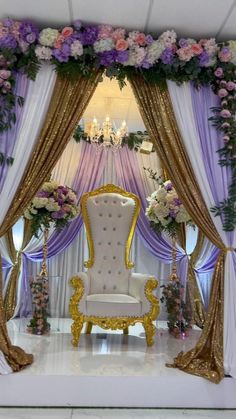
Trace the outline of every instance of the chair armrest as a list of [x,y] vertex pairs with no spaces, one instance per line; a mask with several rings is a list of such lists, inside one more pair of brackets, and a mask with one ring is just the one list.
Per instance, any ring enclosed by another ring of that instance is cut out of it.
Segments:
[[86,314],[86,296],[89,294],[90,290],[90,279],[89,275],[85,272],[79,272],[70,279],[70,283],[71,285],[75,290],[75,291],[70,300],[70,305],[69,309],[72,316],[77,316],[81,314]]
[[[153,295],[152,291],[158,287],[158,281],[152,276],[145,274],[136,273],[132,273],[129,279],[129,294],[135,298],[142,303],[142,313],[145,314],[154,309],[155,312],[159,312],[159,302],[157,298]],[[156,318],[157,314],[155,314]],[[153,316],[154,318],[154,311]]]

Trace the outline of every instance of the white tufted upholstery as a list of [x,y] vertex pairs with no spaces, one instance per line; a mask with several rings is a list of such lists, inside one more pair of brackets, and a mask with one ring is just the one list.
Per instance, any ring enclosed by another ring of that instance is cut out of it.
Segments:
[[87,201],[87,210],[90,222],[92,232],[95,256],[95,261],[93,266],[89,271],[91,283],[91,293],[116,294],[128,294],[128,279],[131,271],[127,269],[124,262],[125,258],[125,246],[129,232],[135,207],[135,203],[133,199],[124,197],[116,193],[110,193],[108,194],[102,194],[96,197],[90,197]]
[[[84,321],[90,324],[98,324],[107,329],[107,322],[115,327],[126,329],[127,324],[139,321],[144,323],[148,345],[154,344],[152,338],[155,329],[152,322],[155,311],[153,301],[150,297],[150,287],[156,287],[156,281],[149,275],[132,273],[129,261],[129,252],[132,238],[139,211],[139,201],[137,197],[113,185],[108,185],[86,194],[81,198],[81,207],[87,231],[89,246],[88,272],[79,272],[72,278],[76,292],[72,297],[70,311],[74,321],[72,332],[74,336],[73,344],[77,345],[81,329]],[[149,278],[149,293],[145,291]],[[113,323],[109,323],[112,319]]]

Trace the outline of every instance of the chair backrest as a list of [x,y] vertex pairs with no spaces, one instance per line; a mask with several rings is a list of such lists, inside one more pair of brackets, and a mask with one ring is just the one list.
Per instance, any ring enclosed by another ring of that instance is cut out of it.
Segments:
[[130,268],[134,266],[129,260],[130,249],[135,228],[140,209],[140,203],[138,197],[112,184],[108,184],[84,195],[81,199],[81,209],[86,229],[89,251],[89,260],[84,264],[89,268],[88,272],[90,276],[92,294],[109,293],[128,294],[128,278],[130,274]]

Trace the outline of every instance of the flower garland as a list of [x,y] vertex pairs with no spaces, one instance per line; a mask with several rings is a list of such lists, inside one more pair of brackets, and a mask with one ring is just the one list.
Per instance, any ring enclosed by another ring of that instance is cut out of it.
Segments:
[[24,217],[32,222],[31,226],[33,234],[37,237],[39,230],[48,229],[51,223],[55,228],[60,230],[67,225],[70,220],[77,216],[79,212],[79,208],[77,204],[77,197],[70,187],[60,185],[54,181],[49,182],[45,182],[34,198],[29,206],[24,213]]
[[30,333],[40,335],[48,333],[50,329],[50,325],[47,320],[48,291],[48,279],[39,275],[31,279],[30,284],[32,296],[33,312],[33,316],[28,325],[27,326],[27,332]]
[[48,61],[52,63],[60,75],[72,79],[81,74],[88,77],[92,77],[95,69],[102,68],[108,77],[115,77],[122,86],[127,78],[131,78],[135,74],[141,74],[149,83],[163,83],[168,79],[181,83],[185,81],[193,80],[198,85],[210,83],[215,91],[222,99],[220,108],[214,110],[215,114],[212,119],[217,129],[224,133],[223,146],[219,151],[220,157],[219,164],[230,166],[232,173],[232,182],[230,186],[228,199],[213,208],[215,215],[223,214],[225,230],[233,230],[236,224],[236,121],[235,117],[236,105],[236,41],[232,40],[224,43],[217,44],[214,38],[197,40],[190,38],[177,39],[176,33],[172,30],[165,31],[156,40],[152,35],[137,31],[126,32],[124,28],[114,28],[110,25],[91,25],[85,26],[78,20],[71,25],[60,29],[45,28],[40,31],[36,25],[28,21],[21,22],[10,19],[0,20],[0,132],[10,129],[15,120],[14,107],[17,99],[22,106],[23,99],[15,96],[14,91],[16,72],[20,70],[27,74],[31,79],[35,78],[41,62]]

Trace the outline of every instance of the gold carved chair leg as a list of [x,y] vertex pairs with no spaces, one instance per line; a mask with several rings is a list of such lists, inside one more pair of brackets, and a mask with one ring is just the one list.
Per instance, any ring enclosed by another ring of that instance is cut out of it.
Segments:
[[87,322],[86,329],[85,333],[87,334],[91,334],[92,329],[93,325],[91,322]]
[[147,346],[152,346],[154,343],[154,337],[156,330],[156,329],[150,317],[146,316],[144,318],[144,323],[143,323],[145,331],[146,337]]
[[73,337],[72,342],[73,346],[78,346],[79,341],[81,332],[83,325],[84,321],[84,317],[82,316],[80,316],[72,323],[71,330]]
[[127,326],[124,330],[123,328],[123,333],[124,335],[128,335],[129,331],[128,333],[128,328]]

